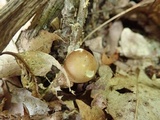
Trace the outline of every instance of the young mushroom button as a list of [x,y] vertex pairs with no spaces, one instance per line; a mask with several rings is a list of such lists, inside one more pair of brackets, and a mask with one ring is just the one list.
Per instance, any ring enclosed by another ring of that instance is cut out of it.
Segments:
[[93,55],[89,52],[83,49],[78,49],[74,51],[69,54],[65,60],[64,65],[64,67],[68,74],[71,78],[71,81],[77,83],[83,83],[88,81],[92,79],[96,73],[98,66],[97,62]]

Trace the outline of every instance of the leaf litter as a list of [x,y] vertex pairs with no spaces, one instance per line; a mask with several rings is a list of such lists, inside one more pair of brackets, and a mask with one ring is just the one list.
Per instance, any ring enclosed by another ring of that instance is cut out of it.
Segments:
[[[154,1],[150,0],[138,2],[126,0],[121,1],[94,1],[89,3],[85,0],[85,9],[82,9],[83,7],[82,3],[75,3],[72,1],[65,1],[65,5],[62,11],[63,22],[61,26],[50,28],[50,30],[41,30],[37,36],[31,39],[27,39],[27,37],[20,37],[16,43],[16,47],[11,45],[9,52],[3,51],[0,57],[0,76],[1,80],[0,95],[1,100],[0,107],[0,119],[13,119],[17,118],[26,119],[44,119],[49,120],[54,119],[58,120],[62,119],[93,120],[152,120],[158,120],[160,111],[159,107],[157,107],[160,103],[159,92],[160,94],[159,69],[159,58],[160,54],[159,45],[159,35],[157,34],[159,22],[160,21],[157,15],[159,0]],[[66,71],[63,67],[63,63],[67,55],[73,50],[80,47],[92,52],[99,64],[99,67],[97,73],[93,79],[86,83],[79,84],[71,83],[69,79],[70,79]],[[145,20],[150,18],[151,23],[147,23]],[[68,9],[67,4],[68,5],[74,9]],[[76,19],[71,15],[78,15]],[[92,9],[87,11],[86,7],[91,8]],[[82,10],[77,14],[77,9]],[[63,44],[66,49],[63,50]],[[106,9],[105,5],[109,6]],[[86,26],[83,26],[85,21]],[[19,81],[18,84],[14,81]],[[82,34],[82,27],[84,32]],[[54,32],[50,32],[54,29]],[[86,20],[83,18],[85,16]],[[21,34],[25,36],[26,34]]]

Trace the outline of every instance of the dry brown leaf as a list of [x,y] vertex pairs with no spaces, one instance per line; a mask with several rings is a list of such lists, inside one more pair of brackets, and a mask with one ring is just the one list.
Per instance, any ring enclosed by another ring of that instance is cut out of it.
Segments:
[[107,83],[108,85],[108,80],[110,80],[113,75],[113,73],[110,67],[106,65],[101,65],[99,68],[98,72],[100,76],[100,78],[96,81],[94,86],[92,90],[91,97],[94,98],[99,94],[103,94],[101,93],[105,92],[106,88]]
[[[117,76],[112,79],[109,80],[108,83],[106,87],[106,93],[103,95],[106,95],[107,105],[106,111],[114,118],[112,119],[119,120],[134,120],[136,112],[136,100],[137,102],[136,93],[136,77],[132,76],[128,77],[124,76]],[[124,90],[124,94],[123,92]]]
[[[49,110],[47,103],[43,101],[38,98],[32,96],[31,94],[32,93],[27,90],[22,88],[14,88],[12,91],[12,97],[11,101],[12,105],[13,103],[20,106],[19,109],[14,108],[11,110],[15,110],[20,112],[21,113],[20,109],[21,111],[22,109],[24,113],[24,106],[25,104],[27,111],[28,109],[29,115],[36,115],[38,115],[36,114],[43,115],[47,115]],[[15,106],[10,106],[13,107]]]
[[145,74],[140,73],[139,76],[134,75],[126,76],[118,75],[108,81],[108,83],[106,87],[106,93],[103,95],[106,95],[107,99],[107,106],[106,111],[114,118],[112,119],[121,120],[143,120],[141,119],[149,120],[153,119],[154,120],[158,120],[160,115],[160,108],[158,107],[156,107],[160,105],[160,98],[156,96],[160,96],[160,83],[156,83],[156,87],[155,84],[155,82],[150,80],[151,79],[147,78]]
[[[16,66],[16,62],[14,57],[9,55],[4,55],[6,56],[0,56],[0,78],[1,78],[3,77],[1,76],[6,77],[12,76],[20,74],[20,70],[18,70],[19,68],[19,66]],[[3,52],[6,51],[11,51],[17,53],[18,51],[18,50],[13,40],[11,40],[7,46],[3,51]]]
[[[27,67],[26,70],[30,73],[32,73],[31,76],[29,75],[28,77],[30,76],[30,77],[37,76],[45,76],[47,72],[48,73],[51,69],[52,65],[53,65],[59,69],[64,75],[66,79],[67,84],[71,92],[70,85],[71,87],[70,82],[70,81],[68,77],[67,72],[65,70],[57,60],[52,56],[46,53],[45,53],[38,51],[27,51],[29,52],[18,53],[6,52],[1,54],[9,54],[13,56],[18,60],[20,60],[21,63],[19,65],[20,65],[23,64],[22,66],[22,68],[24,64],[24,68],[25,67]],[[16,64],[17,66],[18,66],[18,64]],[[25,69],[21,69],[24,70],[25,70]]]
[[91,96],[93,98],[94,98],[92,101],[91,105],[93,106],[97,106],[101,108],[102,109],[106,108],[107,104],[106,97],[105,92],[106,94],[106,87],[108,83],[108,82],[111,78],[113,75],[113,73],[110,67],[106,65],[102,65],[99,67],[99,71],[98,72],[100,77],[95,83],[92,89]]
[[14,76],[20,75],[20,67],[18,66],[14,57],[9,55],[2,55],[4,56],[0,56],[0,78]]
[[55,65],[56,67],[56,64],[58,61],[48,54],[42,52],[36,51],[29,51],[27,52],[20,53],[17,55],[20,55],[23,60],[24,58],[24,60],[28,66],[29,66],[32,73],[36,76],[45,76],[47,72],[49,72],[51,69],[52,65]]
[[[19,59],[16,57],[21,57],[19,58],[25,61],[25,62],[29,67],[32,73],[36,76],[45,76],[47,72],[49,72],[51,69],[52,65],[56,66],[57,68],[61,70],[62,68],[63,70],[63,68],[57,60],[52,56],[48,54],[38,51],[27,51],[29,52],[15,53],[10,52],[6,53],[3,54],[9,54],[15,57],[17,58],[15,59]],[[14,69],[15,71],[15,67],[17,71],[21,70],[20,69],[17,64],[16,61],[12,62],[12,64],[8,64],[11,66],[14,62],[15,66]],[[13,68],[11,68],[7,70],[9,71],[7,72],[13,72],[9,70]],[[6,75],[2,75],[3,78]],[[1,56],[3,57],[3,56],[5,57],[6,55]],[[17,75],[21,75],[20,74],[18,71],[19,74]]]
[[35,76],[32,72],[30,68],[27,64],[25,64],[21,61],[17,59],[17,62],[18,64],[21,68],[21,82],[23,86],[24,87],[28,89],[32,90],[32,94],[34,97],[41,98],[41,95],[39,94],[37,80]]
[[104,53],[102,53],[102,63],[108,65],[112,64],[113,63],[118,60],[119,55],[117,54],[119,53],[115,53],[111,55],[108,55],[108,56]]
[[[33,52],[29,51],[31,52],[16,53],[12,53],[15,55],[11,56],[12,52],[9,53],[11,53],[10,55],[6,55],[0,56],[1,59],[0,60],[1,61],[0,64],[1,64],[0,67],[0,76],[1,78],[6,77],[14,76],[19,75],[21,74],[19,65],[17,63],[14,57],[18,56],[22,58],[20,59],[24,59],[26,63],[30,68],[34,75],[41,76],[45,76],[47,72],[49,72],[51,69],[52,63],[54,63],[55,59],[51,56],[47,54],[40,52]],[[58,62],[57,60],[56,62]],[[11,57],[8,57],[9,56]],[[6,69],[7,68],[9,69]]]
[[37,76],[45,76],[47,72],[49,72],[51,69],[52,65],[53,65],[59,69],[64,75],[65,76],[68,87],[72,86],[70,84],[70,83],[67,73],[65,70],[57,60],[52,56],[42,52],[38,51],[27,51],[29,52],[25,52],[20,54],[21,56],[25,61],[30,68],[34,75]]
[[[23,42],[18,42],[18,45],[16,46],[19,46],[20,51],[40,51],[48,53],[50,52],[50,49],[52,45],[52,42],[55,40],[60,40],[60,39],[62,40],[59,36],[53,33],[50,33],[44,30],[42,30],[37,37],[30,40],[30,41],[23,39]],[[15,58],[11,56],[6,55],[4,56],[0,56],[0,78],[14,76],[20,75],[20,69],[18,65],[16,63]],[[13,51],[13,46],[12,49]],[[8,49],[7,50],[8,52]]]
[[55,40],[62,40],[57,34],[53,33],[51,33],[45,30],[41,30],[38,36],[34,38],[32,38],[32,39],[28,41],[27,39],[22,39],[18,44],[19,48],[20,46],[21,51],[41,51],[47,53],[49,53],[52,45],[52,42]]
[[78,106],[80,114],[81,114],[82,120],[105,120],[105,115],[103,111],[101,111],[103,110],[98,107],[94,106],[92,108],[86,104],[82,101],[80,100],[76,100],[76,102]]
[[100,107],[102,109],[106,108],[106,112],[112,116],[114,120],[144,120],[142,119],[149,120],[158,120],[160,115],[160,108],[156,106],[160,106],[160,98],[157,96],[160,96],[160,83],[159,79],[155,79],[151,80],[151,79],[147,77],[147,76],[142,69],[138,72],[132,75],[126,75],[114,74],[114,78],[111,78],[110,72],[108,71],[106,66],[101,66],[99,71],[100,79],[96,81],[95,86],[92,90],[91,95],[93,99],[91,105]]

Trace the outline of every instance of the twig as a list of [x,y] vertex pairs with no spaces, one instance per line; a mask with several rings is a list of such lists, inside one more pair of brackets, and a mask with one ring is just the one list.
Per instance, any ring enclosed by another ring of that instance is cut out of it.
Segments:
[[29,37],[29,39],[33,38],[34,37],[38,34],[41,29],[49,28],[50,23],[53,19],[54,18],[60,15],[62,9],[64,5],[64,0],[48,0],[48,1],[45,7],[41,11],[40,10],[38,14],[36,14],[33,20],[31,26],[27,29],[31,30],[30,29],[32,30],[28,32],[30,33],[28,37]]

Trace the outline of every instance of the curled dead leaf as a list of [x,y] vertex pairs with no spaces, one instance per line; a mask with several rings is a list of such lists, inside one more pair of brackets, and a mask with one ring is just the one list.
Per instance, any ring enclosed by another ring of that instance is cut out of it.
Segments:
[[[48,73],[51,69],[52,65],[56,66],[64,75],[66,79],[67,84],[70,90],[73,94],[73,92],[70,88],[71,84],[70,83],[70,79],[69,81],[68,75],[66,71],[56,59],[52,56],[46,53],[38,51],[27,51],[29,52],[15,53],[10,52],[6,52],[0,53],[2,54],[0,55],[7,54],[14,56],[17,60],[20,60],[23,65],[26,65],[23,67],[27,67],[26,69],[35,76],[45,76],[47,72]],[[15,65],[18,66],[18,64]],[[31,77],[33,77],[32,75]]]

